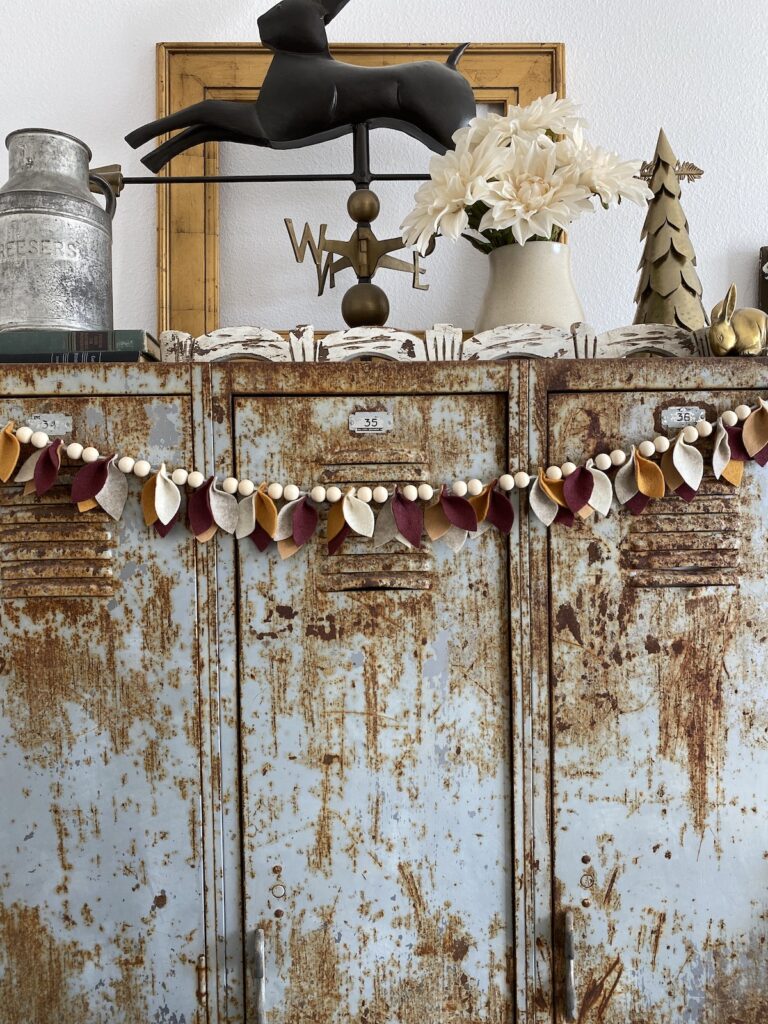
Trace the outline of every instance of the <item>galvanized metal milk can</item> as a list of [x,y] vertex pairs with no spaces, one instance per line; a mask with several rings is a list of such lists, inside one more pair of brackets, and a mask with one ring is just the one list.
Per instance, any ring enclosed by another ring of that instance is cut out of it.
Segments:
[[[64,133],[43,129],[24,129],[11,133],[5,141],[9,154],[9,180],[0,190],[0,331],[32,329],[111,330],[113,326],[111,257],[112,238],[111,223],[115,208],[115,197],[106,181],[89,172],[90,150],[83,142]],[[107,198],[104,209],[88,187],[91,181]]]

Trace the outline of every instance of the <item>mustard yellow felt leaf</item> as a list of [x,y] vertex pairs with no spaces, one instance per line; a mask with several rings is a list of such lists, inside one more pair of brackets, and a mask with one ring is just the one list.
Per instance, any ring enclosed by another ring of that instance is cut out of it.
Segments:
[[477,518],[478,524],[484,522],[487,516],[490,504],[491,494],[496,481],[491,484],[487,485],[479,495],[469,497],[468,499],[475,511]]
[[745,465],[744,461],[730,460],[722,470],[720,476],[733,486],[738,488],[742,482]]
[[300,550],[300,546],[294,541],[292,537],[284,539],[277,542],[277,546],[280,557],[284,560],[293,556]]
[[446,516],[439,499],[436,503],[426,508],[424,514],[424,524],[427,534],[433,541],[438,540],[444,536],[451,527],[451,523]]
[[673,449],[670,449],[663,454],[661,461],[661,467],[667,486],[670,491],[675,491],[684,484],[684,481],[674,464],[673,457]]
[[141,505],[145,524],[149,527],[153,525],[158,519],[155,501],[157,482],[157,474],[153,474],[143,486],[141,494]]
[[217,524],[213,523],[209,528],[202,533],[196,536],[197,541],[201,543],[207,543],[215,536],[218,530]]
[[14,428],[14,424],[11,420],[0,433],[0,481],[7,482],[10,478],[17,464],[20,453],[20,444],[13,432]]
[[77,503],[77,507],[79,512],[83,513],[89,511],[98,507],[98,503],[94,498],[90,498],[83,501]]
[[635,466],[635,479],[639,492],[650,498],[663,498],[665,494],[665,477],[660,468],[653,462],[643,457],[636,450],[634,454]]
[[339,534],[346,524],[344,516],[343,503],[340,501],[331,505],[328,511],[326,529],[326,540],[330,542]]
[[567,504],[564,496],[564,480],[555,481],[547,479],[542,469],[539,469],[538,480],[541,490],[554,502],[559,506],[563,508],[567,508]]
[[270,538],[274,538],[277,531],[278,519],[278,513],[274,502],[266,492],[265,484],[257,492],[255,498],[255,515],[256,521]]

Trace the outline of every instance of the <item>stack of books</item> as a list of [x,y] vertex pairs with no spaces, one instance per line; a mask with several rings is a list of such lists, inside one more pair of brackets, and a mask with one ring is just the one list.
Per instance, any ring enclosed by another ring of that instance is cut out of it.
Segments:
[[156,339],[143,330],[115,330],[107,332],[54,330],[0,331],[0,363],[107,363],[157,361],[161,360],[160,345]]

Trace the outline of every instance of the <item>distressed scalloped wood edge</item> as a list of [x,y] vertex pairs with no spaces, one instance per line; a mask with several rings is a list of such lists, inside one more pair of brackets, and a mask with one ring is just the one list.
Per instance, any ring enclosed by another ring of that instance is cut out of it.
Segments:
[[690,358],[711,356],[706,328],[695,332],[668,325],[629,325],[597,335],[589,325],[577,323],[568,330],[540,325],[512,324],[465,339],[463,330],[452,325],[438,324],[421,335],[387,328],[359,328],[316,337],[313,326],[299,326],[286,337],[271,330],[248,326],[222,329],[196,338],[182,332],[166,331],[160,335],[163,362],[213,362],[248,358],[281,363],[299,362],[347,362],[367,358],[377,358],[400,362],[471,361],[495,361],[516,358],[584,359],[650,357]]

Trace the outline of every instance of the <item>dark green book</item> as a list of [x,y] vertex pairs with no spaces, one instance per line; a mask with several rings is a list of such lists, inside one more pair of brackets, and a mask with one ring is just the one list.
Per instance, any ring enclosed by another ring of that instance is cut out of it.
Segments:
[[55,364],[132,363],[148,361],[156,362],[155,356],[143,350],[134,349],[121,351],[84,351],[47,353],[43,352],[8,352],[0,351],[0,364],[22,363],[31,364]]
[[55,330],[0,331],[0,361],[4,361],[6,353],[23,353],[47,355],[58,353],[103,352],[137,352],[144,351],[160,360],[160,347],[158,341],[145,330],[117,330],[105,332]]

